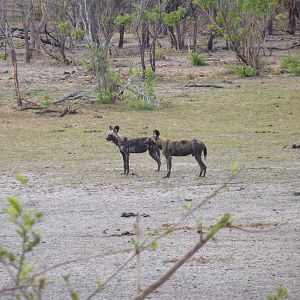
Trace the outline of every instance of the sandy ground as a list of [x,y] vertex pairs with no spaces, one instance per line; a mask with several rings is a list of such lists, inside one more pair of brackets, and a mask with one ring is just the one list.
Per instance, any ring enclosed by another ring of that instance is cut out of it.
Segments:
[[[197,217],[201,216],[206,231],[212,225],[225,213],[231,212],[239,229],[230,230],[224,229],[192,259],[183,266],[169,281],[148,298],[151,299],[264,299],[281,284],[287,288],[289,295],[287,299],[300,299],[299,281],[300,269],[300,223],[299,218],[300,204],[299,200],[300,164],[299,159],[292,167],[280,163],[275,166],[265,165],[244,168],[225,190],[215,197],[196,214],[183,222],[175,232],[161,240],[158,250],[143,252],[141,259],[141,284],[145,287],[171,266],[179,258],[197,241],[198,235],[195,229]],[[230,171],[217,169],[211,166],[205,179],[196,177],[197,170],[190,158],[183,163],[176,163],[170,179],[161,179],[164,168],[161,173],[153,172],[149,160],[147,168],[141,164],[136,166],[137,175],[124,177],[119,175],[121,170],[113,166],[105,172],[115,172],[115,181],[84,184],[72,187],[61,184],[52,183],[45,178],[54,176],[50,169],[28,174],[29,182],[27,187],[22,187],[8,174],[2,174],[0,178],[1,205],[5,196],[18,195],[29,207],[45,212],[45,217],[41,225],[43,232],[42,242],[30,258],[38,269],[47,268],[58,263],[79,258],[78,262],[62,266],[45,274],[50,282],[45,292],[46,299],[67,299],[67,291],[61,275],[71,274],[70,283],[71,288],[79,291],[81,295],[86,296],[95,288],[97,281],[104,282],[129,257],[128,253],[109,255],[107,254],[131,247],[129,234],[133,233],[134,218],[121,217],[123,212],[138,212],[146,217],[141,217],[140,226],[144,234],[176,223],[183,216],[185,203],[191,203],[195,206],[218,187],[230,175]],[[94,299],[132,299],[136,290],[137,263],[133,261],[111,281],[107,288]],[[0,214],[2,244],[17,249],[18,245],[11,229],[11,225],[4,221],[5,216]],[[7,277],[4,270],[0,268],[1,288],[7,285]],[[0,299],[11,299],[8,295],[0,295]],[[98,254],[96,259],[87,259]]]

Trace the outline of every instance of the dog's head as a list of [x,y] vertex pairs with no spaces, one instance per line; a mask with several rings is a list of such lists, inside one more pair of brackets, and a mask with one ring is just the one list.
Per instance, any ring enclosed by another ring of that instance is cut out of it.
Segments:
[[155,145],[157,141],[159,138],[160,134],[159,130],[155,130],[153,131],[153,135],[152,137],[148,137],[145,141],[144,143],[149,146],[154,145]]
[[113,126],[109,125],[109,132],[106,138],[107,141],[112,141],[117,137],[119,130],[119,126],[111,127]]

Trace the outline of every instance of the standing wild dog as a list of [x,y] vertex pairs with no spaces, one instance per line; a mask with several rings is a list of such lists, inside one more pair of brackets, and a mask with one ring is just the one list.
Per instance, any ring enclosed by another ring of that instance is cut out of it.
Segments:
[[205,159],[207,155],[207,148],[204,143],[196,140],[197,139],[189,140],[180,140],[176,141],[176,140],[165,139],[161,139],[159,130],[153,130],[153,137],[148,138],[145,143],[149,146],[152,145],[157,145],[162,152],[166,158],[167,166],[167,174],[163,178],[167,178],[170,176],[172,164],[172,156],[186,156],[192,154],[195,158],[198,163],[200,168],[200,172],[199,177],[203,176],[205,177],[207,166],[203,163],[201,156],[203,150]]
[[116,127],[109,126],[109,130],[110,130],[106,139],[108,141],[112,141],[119,149],[121,153],[123,158],[124,168],[124,174],[129,174],[129,153],[143,153],[148,150],[150,156],[157,162],[158,166],[157,172],[158,170],[159,172],[161,164],[160,157],[160,152],[159,148],[155,144],[149,145],[145,144],[147,137],[138,138],[130,139],[126,137],[122,137],[118,134],[119,130],[119,126],[114,126]]

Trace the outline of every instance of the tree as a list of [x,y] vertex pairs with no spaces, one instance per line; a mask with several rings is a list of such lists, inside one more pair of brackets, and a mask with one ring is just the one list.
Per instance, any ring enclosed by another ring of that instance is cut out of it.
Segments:
[[12,32],[9,23],[9,19],[8,12],[5,5],[5,0],[1,0],[1,20],[0,18],[1,31],[4,32],[5,36],[5,42],[9,47],[11,52],[11,56],[13,68],[14,79],[15,89],[17,104],[18,108],[21,109],[23,104],[21,96],[19,87],[18,72],[18,68],[17,57],[14,45],[13,37],[12,36]]
[[261,52],[262,46],[265,40],[265,30],[269,19],[273,10],[278,4],[278,0],[262,0],[258,1],[246,0],[195,0],[199,6],[206,8],[211,7],[216,8],[217,14],[216,20],[212,27],[228,41],[230,46],[234,51],[237,57],[241,62],[254,68],[256,72],[256,75],[259,75],[263,66],[262,56]]
[[114,20],[118,12],[119,2],[118,0],[105,0],[101,1],[85,0],[77,0],[77,5],[79,6],[79,10],[85,33],[85,38],[91,51],[92,56],[92,60],[98,83],[98,88],[100,100],[103,102],[110,102],[115,100],[114,94],[116,90],[116,73],[109,71],[108,57],[115,28]]

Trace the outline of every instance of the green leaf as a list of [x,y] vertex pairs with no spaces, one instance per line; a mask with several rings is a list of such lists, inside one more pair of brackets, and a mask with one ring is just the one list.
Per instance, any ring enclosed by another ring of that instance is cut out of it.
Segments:
[[220,229],[231,224],[233,220],[233,219],[230,214],[225,214],[218,222],[208,233],[207,235],[209,239],[210,238],[213,237]]
[[7,209],[6,212],[7,213],[12,217],[14,217],[16,218],[20,216],[22,212],[22,205],[18,197],[12,196],[10,198],[9,196],[7,200],[10,205],[11,205],[10,209]]
[[169,227],[171,228],[166,229],[163,234],[166,235],[167,235],[173,232],[175,229],[174,227]]
[[26,179],[28,178],[24,177],[26,176],[20,173],[17,173],[15,176],[17,180],[22,184],[20,185],[26,185],[28,180]]
[[33,266],[32,265],[28,263],[24,263],[21,268],[21,270],[20,274],[21,278],[26,279],[30,276],[30,272],[33,270]]
[[190,210],[193,208],[193,204],[190,202],[184,205],[184,207],[185,209]]
[[78,300],[80,295],[79,292],[75,291],[73,292],[71,292],[71,294],[72,300]]
[[239,163],[237,162],[235,162],[232,167],[231,170],[233,172],[234,172],[238,169],[239,165]]
[[27,251],[31,251],[33,247],[35,247],[38,243],[39,245],[40,239],[40,235],[38,232],[34,238],[34,239],[26,244],[25,249]]
[[123,14],[125,15],[120,15],[115,17],[114,23],[119,26],[122,25],[128,25],[132,23],[132,16],[129,14]]
[[153,250],[157,250],[159,246],[158,242],[156,240],[152,242],[150,246],[150,249]]
[[16,259],[15,255],[14,254],[10,252],[6,249],[2,247],[0,247],[0,257],[5,257],[10,261],[8,262],[13,263]]
[[281,286],[278,290],[278,295],[279,299],[283,298],[287,296],[287,289]]

